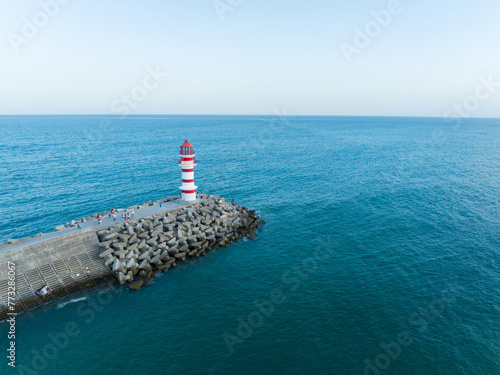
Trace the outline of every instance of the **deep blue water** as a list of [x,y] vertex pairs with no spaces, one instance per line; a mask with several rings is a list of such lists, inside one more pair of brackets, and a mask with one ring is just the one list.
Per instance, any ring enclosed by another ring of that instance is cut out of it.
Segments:
[[[500,149],[500,120],[467,119],[457,123],[431,118],[144,116],[126,118],[81,116],[45,117],[0,117],[0,240],[50,231],[56,225],[112,207],[124,207],[177,194],[181,179],[177,161],[178,147],[186,137],[195,147],[198,163],[194,176],[201,192],[221,195],[258,211],[267,223],[256,240],[245,240],[173,269],[139,292],[118,289],[110,293],[93,294],[70,303],[62,302],[17,322],[17,371],[7,368],[7,358],[0,359],[0,373],[81,374],[386,374],[500,374]],[[0,331],[3,352],[8,348],[4,326]],[[53,346],[54,337],[60,337],[60,348]],[[64,341],[66,328],[74,335]]]

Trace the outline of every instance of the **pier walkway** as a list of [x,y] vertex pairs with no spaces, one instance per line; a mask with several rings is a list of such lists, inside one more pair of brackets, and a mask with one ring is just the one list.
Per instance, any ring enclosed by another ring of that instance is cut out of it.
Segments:
[[[134,210],[135,215],[130,218],[131,221],[150,216],[156,214],[163,213],[178,209],[182,207],[191,205],[199,202],[199,200],[187,203],[187,202],[177,200],[175,201],[165,202],[160,205],[158,202],[151,206],[145,206]],[[6,251],[10,250],[55,238],[73,232],[80,230],[77,226],[74,226],[50,233],[35,237],[31,237],[20,239],[18,243],[12,244],[0,244],[0,253]],[[94,219],[80,223],[81,229],[91,228],[91,227],[97,230],[103,229],[114,225],[123,223],[122,211],[117,216],[116,220],[107,216],[102,217],[102,224],[99,225],[98,220]],[[124,211],[129,213],[129,210]]]

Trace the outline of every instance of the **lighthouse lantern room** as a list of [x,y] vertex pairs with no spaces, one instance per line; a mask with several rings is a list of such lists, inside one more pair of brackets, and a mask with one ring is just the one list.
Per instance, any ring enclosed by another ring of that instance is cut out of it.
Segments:
[[197,164],[193,147],[186,138],[184,143],[180,147],[180,152],[179,152],[181,159],[177,162],[182,169],[182,186],[180,187],[182,194],[182,200],[187,201],[196,201],[196,192],[197,186],[194,185],[194,168]]

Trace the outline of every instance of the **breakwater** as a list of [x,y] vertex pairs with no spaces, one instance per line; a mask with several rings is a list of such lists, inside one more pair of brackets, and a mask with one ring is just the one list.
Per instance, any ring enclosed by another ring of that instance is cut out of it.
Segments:
[[[77,230],[72,222],[65,231],[49,234],[44,238],[23,239],[14,247],[0,252],[0,321],[6,320],[8,301],[14,300],[15,310],[10,312],[23,313],[74,293],[81,292],[117,281],[120,285],[127,284],[130,289],[139,289],[150,284],[157,274],[164,272],[189,258],[199,257],[214,249],[225,246],[236,240],[246,236],[252,239],[256,230],[264,221],[253,211],[215,196],[208,196],[189,205],[182,203],[174,204],[175,196],[139,206],[133,206],[137,211],[138,218],[106,226],[96,226],[92,216],[78,221],[87,224],[86,228]],[[9,294],[8,264],[16,264],[15,292]],[[46,295],[37,294],[38,290],[47,286],[51,292]],[[165,211],[161,211],[160,203],[164,204]]]
[[253,211],[233,203],[226,202],[223,198],[210,196],[193,205],[163,214],[159,214],[137,220],[133,222],[128,222],[97,232],[100,242],[101,252],[99,256],[103,259],[105,264],[116,277],[120,284],[128,283],[130,289],[139,289],[144,285],[149,285],[155,276],[160,272],[165,272],[190,257],[197,257],[202,256],[216,247],[223,247],[236,240],[249,235],[252,239],[255,231],[263,222]]

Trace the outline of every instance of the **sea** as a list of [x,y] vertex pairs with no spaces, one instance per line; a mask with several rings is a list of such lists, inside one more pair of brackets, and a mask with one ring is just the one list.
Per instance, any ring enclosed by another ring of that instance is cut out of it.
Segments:
[[15,319],[15,368],[8,365],[8,325],[0,327],[0,374],[313,374],[500,375],[500,119],[365,117],[320,117],[276,116],[4,116],[0,117],[0,241],[50,232],[55,226],[95,213],[180,194],[181,172],[177,164],[179,147],[187,139],[194,145],[198,164],[194,171],[198,192],[219,195],[254,210],[266,221],[254,240],[243,239],[159,275],[151,285],[135,292],[118,286],[76,295]]

